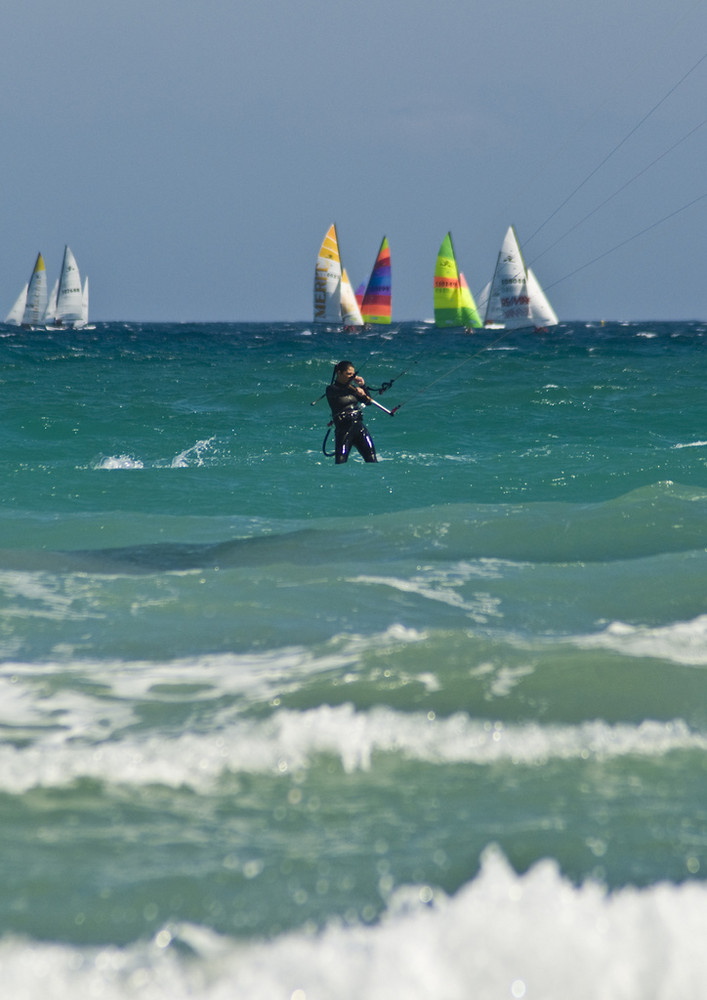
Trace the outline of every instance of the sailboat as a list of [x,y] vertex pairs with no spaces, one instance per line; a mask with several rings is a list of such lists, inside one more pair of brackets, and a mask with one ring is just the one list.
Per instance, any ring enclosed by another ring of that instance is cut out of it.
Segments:
[[439,328],[462,327],[466,328],[481,327],[482,323],[468,285],[462,273],[459,272],[450,232],[446,234],[437,255],[434,278],[434,304],[435,326]]
[[391,268],[389,244],[386,237],[384,236],[370,277],[364,295],[361,307],[361,312],[364,323],[391,324]]
[[40,252],[37,256],[34,268],[28,286],[27,296],[22,321],[22,326],[31,327],[40,325],[43,321],[47,303],[47,279],[44,261]]
[[498,257],[495,272],[487,292],[483,292],[481,298],[486,300],[485,326],[512,329],[528,327],[544,328],[558,324],[559,320],[541,287],[534,273],[526,268],[514,228],[510,226],[504,238]]
[[342,325],[347,329],[363,325],[363,319],[346,270],[342,266],[336,226],[332,223],[324,238],[316,261],[314,284],[314,321]]
[[6,324],[28,327],[34,327],[43,323],[47,302],[47,283],[46,270],[41,251],[37,256],[33,271],[30,280],[24,287],[5,319]]
[[67,244],[65,248],[53,314],[47,316],[48,325],[58,328],[81,329],[86,327],[88,322],[88,285],[85,283],[85,293],[81,283],[80,274],[74,255]]
[[326,234],[320,248],[315,267],[314,288],[314,321],[339,324],[341,320],[341,281],[342,275],[337,233],[335,224],[332,224]]

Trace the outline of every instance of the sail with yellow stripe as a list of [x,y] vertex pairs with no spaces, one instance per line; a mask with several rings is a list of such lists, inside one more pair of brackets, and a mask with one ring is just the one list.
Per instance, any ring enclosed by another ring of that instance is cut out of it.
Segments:
[[341,295],[342,273],[336,226],[332,224],[326,234],[323,241],[316,261],[314,283],[314,322],[341,323]]
[[461,315],[462,325],[466,328],[480,328],[483,324],[472,294],[463,273],[461,271],[459,275],[460,283],[460,295]]
[[46,268],[41,252],[37,256],[34,268],[29,282],[25,306],[21,323],[26,327],[32,327],[40,325],[43,320],[48,298]]
[[459,272],[451,236],[448,232],[440,247],[436,261],[434,277],[434,306],[435,326],[439,328],[464,327],[480,327],[482,323],[468,285],[463,275]]

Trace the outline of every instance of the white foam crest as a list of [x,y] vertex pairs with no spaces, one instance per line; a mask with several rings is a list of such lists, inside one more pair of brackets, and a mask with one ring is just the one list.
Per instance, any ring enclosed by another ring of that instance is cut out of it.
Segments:
[[453,587],[465,583],[473,576],[484,579],[497,578],[499,574],[496,568],[485,562],[473,567],[469,564],[459,564],[455,570],[440,570],[421,576],[406,578],[363,575],[352,578],[350,582],[385,586],[406,594],[413,594],[425,599],[448,605],[467,612],[470,618],[480,624],[486,624],[490,618],[502,617],[501,600],[486,592],[475,592],[472,600],[468,600]]
[[543,727],[535,723],[512,725],[470,719],[464,712],[445,719],[436,719],[433,713],[402,713],[383,707],[360,713],[349,703],[338,707],[324,706],[305,711],[277,710],[266,720],[239,719],[237,707],[221,710],[208,733],[134,735],[98,739],[99,722],[87,733],[78,729],[54,730],[25,747],[0,746],[0,790],[18,795],[34,787],[64,787],[85,777],[114,784],[188,786],[199,792],[211,792],[225,775],[243,773],[283,774],[308,768],[320,755],[337,757],[347,772],[372,769],[376,755],[393,754],[432,764],[467,763],[483,766],[506,761],[529,767],[553,760],[602,760],[625,756],[657,757],[676,750],[707,750],[707,737],[690,729],[683,721],[612,725],[599,720],[575,726]]
[[198,441],[192,446],[179,454],[173,459],[171,464],[173,468],[187,467],[193,465],[201,466],[204,464],[203,455],[209,448],[215,439],[213,435],[212,437]]
[[611,623],[602,632],[572,639],[573,643],[582,648],[598,648],[612,650],[629,656],[658,658],[682,665],[695,666],[707,666],[707,615],[702,615],[692,620],[656,627],[636,626],[618,622]]
[[124,454],[113,456],[106,456],[99,459],[94,463],[93,468],[100,470],[129,469],[144,469],[144,463],[130,455]]
[[485,850],[479,875],[450,898],[430,886],[412,886],[393,895],[381,922],[371,926],[331,923],[319,934],[298,930],[267,941],[240,942],[199,926],[183,924],[163,927],[151,941],[120,947],[91,948],[6,938],[0,944],[4,992],[14,1000],[33,1000],[43,994],[57,1000],[99,996],[104,1000],[230,1000],[236,996],[253,1000],[453,1000],[519,1000],[537,998],[544,1000],[683,1000],[704,994],[705,967],[703,942],[707,887],[703,882],[663,883],[641,889],[627,887],[610,893],[591,880],[576,888],[562,876],[555,861],[539,861],[524,875],[517,875],[497,849]]

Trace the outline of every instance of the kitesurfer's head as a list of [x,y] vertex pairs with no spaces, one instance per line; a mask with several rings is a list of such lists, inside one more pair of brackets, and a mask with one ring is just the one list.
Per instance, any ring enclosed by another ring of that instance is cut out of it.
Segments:
[[335,365],[334,373],[336,380],[341,383],[347,383],[356,375],[354,364],[348,360],[342,360]]

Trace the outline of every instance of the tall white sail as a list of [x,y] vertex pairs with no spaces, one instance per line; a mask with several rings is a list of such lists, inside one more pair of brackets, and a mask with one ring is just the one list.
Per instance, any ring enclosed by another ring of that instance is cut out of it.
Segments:
[[55,321],[56,308],[59,282],[56,278],[50,294],[44,316],[42,321],[44,325],[53,325]]
[[341,324],[341,284],[342,274],[336,227],[332,223],[324,238],[316,262],[314,284],[314,320],[337,324]]
[[511,225],[504,237],[491,284],[486,311],[485,325],[500,324],[509,329],[524,327],[533,325],[527,281],[527,273],[515,232]]
[[527,274],[528,281],[527,281],[531,302],[531,310],[534,326],[539,327],[547,327],[557,325],[559,321],[558,317],[550,303],[533,271],[529,268]]
[[88,324],[89,305],[89,285],[88,276],[85,276],[82,295],[82,325],[85,326]]
[[342,272],[341,289],[341,321],[345,327],[363,326],[364,322],[352,286],[348,277],[345,267]]
[[42,323],[47,305],[47,279],[44,261],[40,252],[37,257],[28,287],[25,305],[21,322],[23,326],[36,326]]
[[65,249],[59,283],[55,316],[56,324],[62,326],[73,326],[77,323],[81,323],[83,318],[82,295],[82,289],[79,271],[73,254],[67,244]]
[[9,325],[13,325],[17,326],[21,325],[25,309],[28,290],[28,284],[25,284],[22,290],[5,318],[4,322]]

